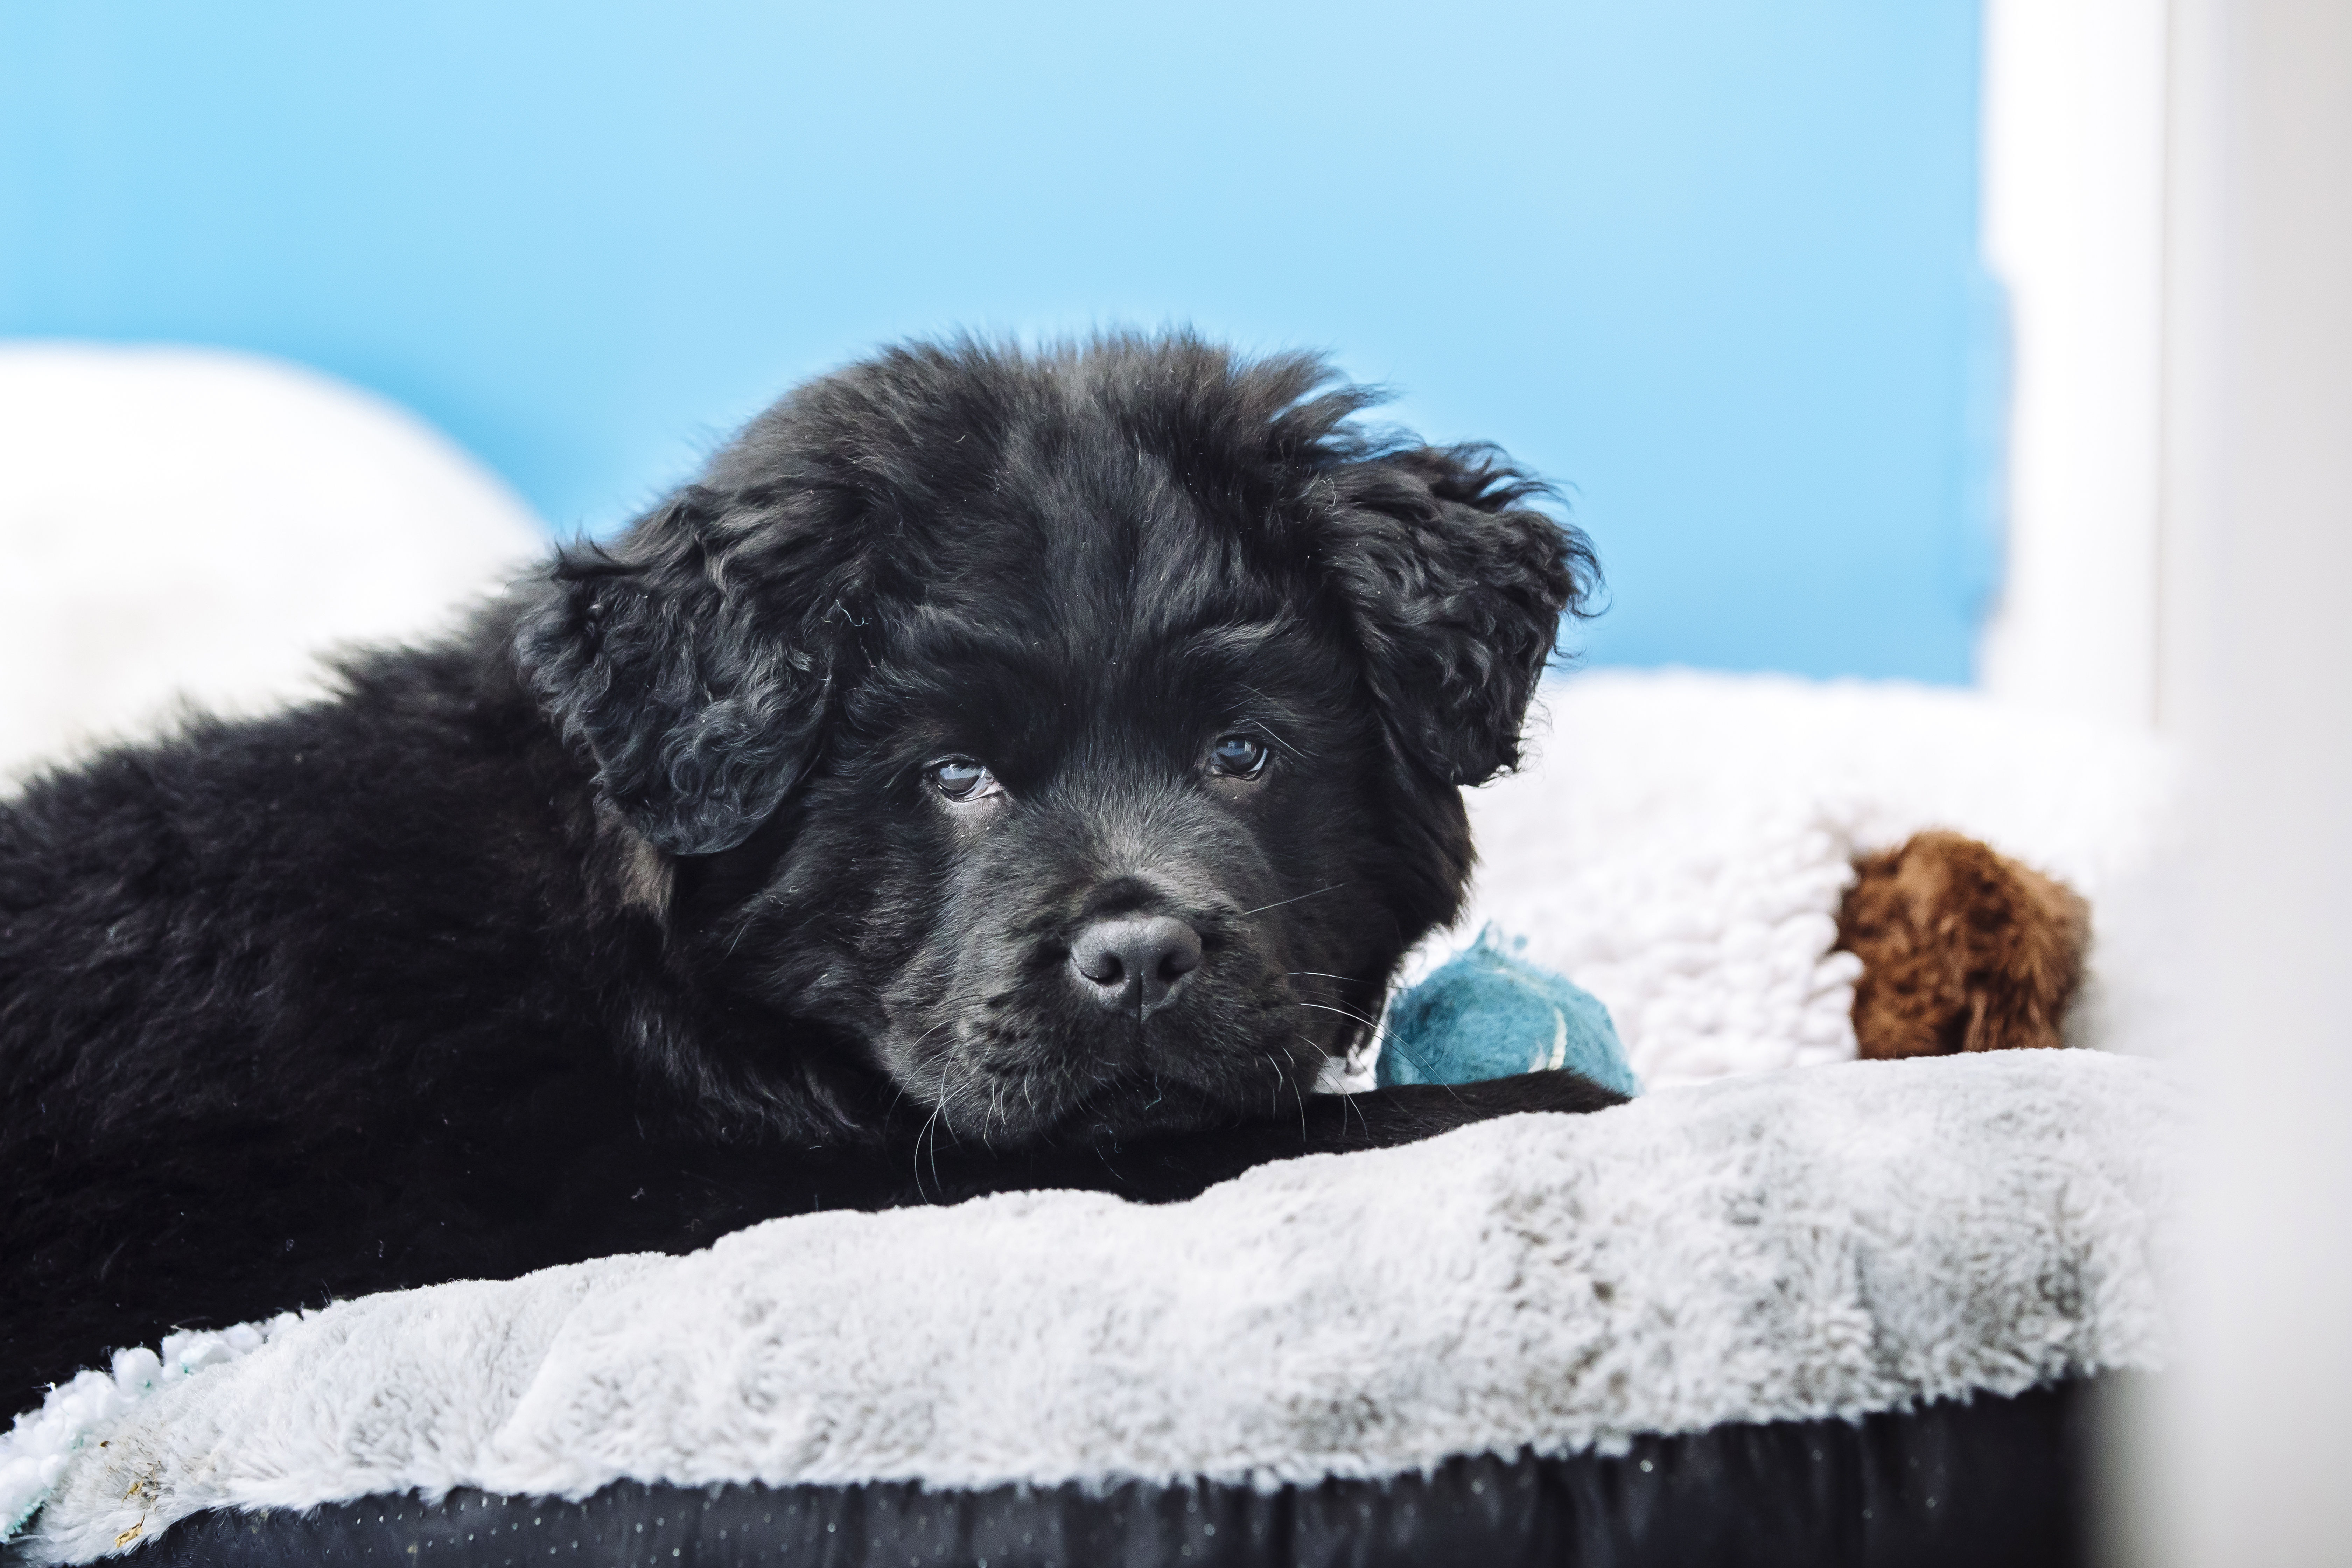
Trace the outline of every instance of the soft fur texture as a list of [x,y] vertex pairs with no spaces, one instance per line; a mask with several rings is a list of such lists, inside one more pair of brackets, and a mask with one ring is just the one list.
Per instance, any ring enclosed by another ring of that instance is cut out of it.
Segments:
[[1148,1209],[1070,1193],[1000,1196],[950,1212],[814,1216],[753,1227],[688,1259],[641,1257],[341,1304],[288,1326],[243,1357],[171,1381],[151,1360],[124,1369],[155,1391],[84,1435],[29,1542],[36,1561],[82,1561],[205,1508],[280,1506],[454,1486],[580,1497],[621,1476],[682,1483],[918,1479],[944,1488],[1117,1478],[1299,1480],[1397,1474],[1464,1453],[1560,1452],[1727,1423],[1849,1415],[2164,1361],[2164,1219],[2175,1198],[2185,1097],[2162,1069],[2117,1057],[2073,1051],[1844,1066],[1664,1092],[1589,1118],[1514,1117],[1411,1149],[1264,1168],[1186,1205]]
[[2063,1046],[2061,1026],[2082,976],[2090,924],[2088,906],[2072,889],[1956,832],[1937,830],[1918,834],[1895,849],[1858,858],[1857,879],[1842,902],[1837,946],[1864,961],[1852,1010],[1860,1055],[1867,1058]]
[[[0,1173],[12,1286],[0,1328],[0,1402],[178,1325],[220,1325],[373,1289],[522,1270],[635,1247],[688,1247],[765,1215],[1047,1184],[1177,1197],[1263,1158],[1408,1139],[1512,1108],[1591,1109],[1612,1098],[1568,1074],[1320,1103],[1307,1094],[1323,1062],[1370,1025],[1401,953],[1458,908],[1471,852],[1459,791],[1516,761],[1521,717],[1557,628],[1592,582],[1585,542],[1531,504],[1535,488],[1490,452],[1374,438],[1355,421],[1369,400],[1305,357],[1248,363],[1181,336],[1033,354],[969,343],[894,351],[790,395],[609,549],[579,548],[443,643],[350,660],[339,697],[249,722],[213,722],[38,778],[0,809]],[[1103,1006],[1072,973],[1078,933],[1117,921],[1182,923],[1197,941],[1188,968],[1131,1013]],[[962,759],[991,785],[959,802],[933,785],[942,759]]]

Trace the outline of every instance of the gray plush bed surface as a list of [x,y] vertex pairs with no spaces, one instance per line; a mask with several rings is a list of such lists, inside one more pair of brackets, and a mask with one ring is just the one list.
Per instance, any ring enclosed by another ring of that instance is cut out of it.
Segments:
[[193,1512],[458,1489],[579,1498],[619,1479],[684,1484],[915,1480],[940,1487],[1214,1479],[1264,1485],[1418,1471],[1465,1453],[1562,1455],[1723,1424],[1847,1416],[2163,1363],[2166,1238],[2187,1096],[2168,1069],[2094,1051],[2061,1051],[1819,1067],[1666,1091],[1590,1117],[1514,1116],[1406,1148],[1266,1165],[1187,1203],[1150,1208],[1068,1191],[1012,1194],[942,1209],[808,1215],[751,1227],[689,1257],[640,1256],[352,1300],[229,1336],[185,1335],[63,1387],[0,1443],[0,1482],[41,1506],[21,1535],[32,1561],[79,1562],[141,1542]]

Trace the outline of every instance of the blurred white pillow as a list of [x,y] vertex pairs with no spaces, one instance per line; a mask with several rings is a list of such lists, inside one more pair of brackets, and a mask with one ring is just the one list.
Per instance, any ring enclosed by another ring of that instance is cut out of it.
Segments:
[[23,774],[30,763],[167,721],[181,696],[211,709],[251,712],[318,690],[317,655],[338,646],[404,638],[446,625],[462,605],[502,583],[547,547],[546,531],[516,493],[454,443],[399,406],[310,371],[258,357],[208,350],[0,342],[0,782]]

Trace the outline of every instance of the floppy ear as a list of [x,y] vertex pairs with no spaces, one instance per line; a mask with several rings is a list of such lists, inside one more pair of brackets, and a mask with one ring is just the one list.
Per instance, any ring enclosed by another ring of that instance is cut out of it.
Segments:
[[1517,763],[1520,726],[1536,682],[1554,647],[1562,611],[1580,613],[1598,579],[1597,559],[1582,533],[1523,503],[1543,489],[1506,465],[1489,447],[1412,448],[1350,463],[1332,474],[1340,504],[1329,525],[1330,563],[1353,617],[1372,687],[1399,749],[1448,784],[1475,784]]
[[634,526],[614,553],[592,545],[559,552],[545,595],[521,616],[515,637],[518,658],[533,693],[568,736],[584,744],[596,763],[598,787],[636,830],[658,847],[681,855],[710,854],[739,845],[775,809],[815,756],[826,707],[832,652],[808,635],[824,623],[808,616],[769,626],[747,590],[752,572],[730,573],[722,497],[691,485]]

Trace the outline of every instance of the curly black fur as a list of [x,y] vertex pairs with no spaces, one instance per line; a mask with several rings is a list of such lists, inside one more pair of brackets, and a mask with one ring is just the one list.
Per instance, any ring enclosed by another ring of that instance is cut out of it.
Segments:
[[[1304,355],[1247,363],[1181,335],[1030,353],[967,342],[896,350],[793,392],[608,550],[574,548],[443,644],[351,660],[335,699],[250,722],[210,722],[38,779],[0,811],[0,1177],[8,1191],[0,1402],[174,1324],[229,1321],[366,1290],[524,1269],[631,1247],[684,1247],[769,1215],[1056,1184],[1172,1198],[1266,1157],[1403,1140],[1507,1109],[1591,1109],[1609,1097],[1569,1075],[1341,1100],[1308,1094],[1318,1066],[1366,1026],[1404,948],[1456,910],[1472,855],[1457,789],[1514,763],[1523,713],[1557,629],[1594,581],[1586,542],[1531,504],[1538,489],[1491,451],[1377,439],[1357,419],[1370,399]],[[1104,1011],[1072,984],[1071,935],[1088,921],[1155,915],[1189,922],[1202,953],[1181,996],[1150,1017]],[[943,754],[984,761],[1003,793],[957,805],[928,782]],[[1261,776],[1217,774],[1203,757],[1234,733],[1271,751]]]

